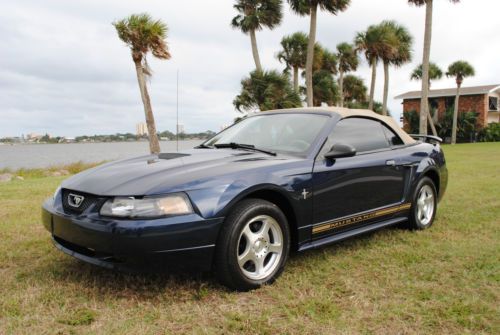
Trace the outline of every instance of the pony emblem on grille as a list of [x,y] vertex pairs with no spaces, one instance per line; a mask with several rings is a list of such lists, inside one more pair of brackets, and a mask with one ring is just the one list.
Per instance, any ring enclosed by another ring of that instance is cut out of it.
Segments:
[[68,203],[71,207],[78,208],[80,207],[83,202],[85,198],[84,196],[78,195],[71,193],[68,196]]

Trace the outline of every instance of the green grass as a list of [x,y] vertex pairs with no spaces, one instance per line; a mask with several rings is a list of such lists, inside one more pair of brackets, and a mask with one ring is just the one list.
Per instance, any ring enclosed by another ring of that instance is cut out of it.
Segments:
[[54,190],[64,177],[41,177],[37,174],[28,174],[26,180],[0,184],[0,334],[169,334],[173,333],[204,334],[236,333],[241,334],[473,334],[500,334],[500,143],[445,146],[450,177],[448,189],[433,227],[427,231],[412,232],[395,228],[382,231],[318,250],[292,256],[283,276],[273,285],[248,293],[229,292],[208,275],[129,275],[108,271],[82,263],[58,251],[51,245],[49,236],[40,223],[40,205]]

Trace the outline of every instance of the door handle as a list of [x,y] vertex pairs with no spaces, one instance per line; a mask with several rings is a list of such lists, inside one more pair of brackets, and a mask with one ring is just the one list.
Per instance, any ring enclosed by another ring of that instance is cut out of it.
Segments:
[[396,161],[394,160],[387,160],[386,163],[387,166],[394,166],[396,165]]

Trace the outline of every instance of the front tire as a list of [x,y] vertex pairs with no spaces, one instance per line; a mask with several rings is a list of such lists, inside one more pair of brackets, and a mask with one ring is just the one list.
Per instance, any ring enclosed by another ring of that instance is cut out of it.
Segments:
[[238,204],[226,219],[219,235],[216,249],[215,264],[217,276],[223,284],[233,289],[244,291],[258,288],[263,285],[272,283],[282,272],[288,257],[290,246],[290,232],[286,217],[275,204],[261,199],[246,199]]
[[423,177],[418,183],[414,193],[408,224],[409,228],[413,230],[421,230],[429,228],[433,223],[437,208],[437,193],[436,188],[432,180],[427,177]]

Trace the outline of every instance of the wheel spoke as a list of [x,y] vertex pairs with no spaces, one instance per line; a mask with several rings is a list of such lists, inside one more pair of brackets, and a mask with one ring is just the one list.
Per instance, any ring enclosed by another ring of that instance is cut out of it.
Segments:
[[254,256],[251,251],[251,249],[248,245],[246,249],[241,255],[238,255],[238,262],[240,266],[241,267],[242,267],[249,261],[253,260]]
[[248,225],[244,228],[243,233],[243,237],[244,235],[247,240],[247,242],[250,244],[252,244],[257,240],[258,236],[258,235],[251,231],[250,226]]
[[259,275],[263,274],[264,270],[264,263],[265,257],[263,257],[257,258],[257,257],[253,260],[255,267],[255,272],[258,276]]
[[280,254],[282,251],[282,244],[280,243],[274,243],[269,245],[268,250],[269,253],[275,253]]
[[270,225],[268,221],[269,220],[263,220],[262,223],[262,225],[257,234],[260,237],[262,237],[266,239],[267,240],[269,240],[269,233]]

